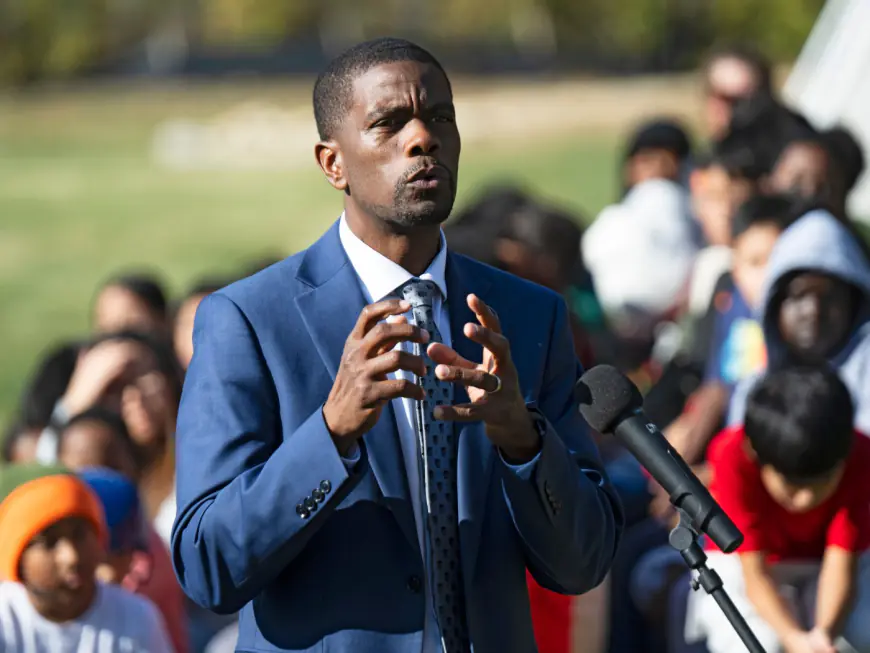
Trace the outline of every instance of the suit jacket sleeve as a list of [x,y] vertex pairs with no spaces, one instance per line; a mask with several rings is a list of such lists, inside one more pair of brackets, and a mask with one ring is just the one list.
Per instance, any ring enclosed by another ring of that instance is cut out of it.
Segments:
[[560,299],[555,306],[552,332],[542,388],[537,407],[547,420],[541,451],[533,464],[518,467],[502,466],[503,490],[517,530],[525,548],[528,568],[539,584],[554,591],[570,594],[580,594],[598,585],[609,571],[623,526],[622,509],[614,489],[608,481],[596,448],[577,409],[573,389],[581,370],[574,353],[565,305]]
[[[253,329],[238,306],[228,297],[215,293],[204,300],[197,311],[194,332],[195,353],[186,377],[178,420],[176,469],[178,512],[172,534],[173,565],[184,590],[195,602],[213,611],[231,613],[240,609],[281,573],[360,478],[341,459],[327,430],[320,406],[291,433],[282,433],[275,387]],[[304,518],[296,507],[307,498],[318,507]],[[317,503],[314,488],[323,490],[322,502]]]

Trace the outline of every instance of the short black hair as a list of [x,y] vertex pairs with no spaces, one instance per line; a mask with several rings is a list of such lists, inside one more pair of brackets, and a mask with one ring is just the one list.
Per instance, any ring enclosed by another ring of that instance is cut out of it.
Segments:
[[760,465],[772,467],[790,481],[798,485],[824,478],[849,456],[854,436],[854,404],[849,391],[833,369],[826,365],[789,367],[765,375],[748,397],[744,424],[745,432]]
[[194,281],[188,288],[184,295],[178,300],[178,304],[182,303],[187,300],[198,296],[211,294],[229,285],[230,281],[222,277],[215,276],[211,277],[202,277]]
[[19,415],[23,428],[44,428],[50,425],[56,404],[64,394],[75,370],[82,344],[78,342],[63,342],[52,347],[43,355],[22,394],[19,405]]
[[751,228],[758,225],[774,225],[782,232],[789,227],[795,220],[795,202],[791,197],[784,195],[759,195],[748,198],[736,211],[731,223],[731,236],[734,241]]
[[450,83],[443,67],[432,54],[420,46],[410,41],[392,37],[385,37],[364,42],[347,49],[330,62],[327,68],[318,76],[313,89],[313,105],[315,121],[320,139],[325,140],[332,138],[350,106],[354,78],[381,64],[412,61],[434,65],[443,73],[449,87]]
[[573,217],[557,208],[545,206],[536,202],[506,218],[505,230],[502,236],[524,244],[539,256],[549,258],[555,261],[559,274],[566,282],[580,259],[580,248],[583,231]]
[[863,148],[852,132],[840,125],[822,133],[821,138],[831,156],[836,163],[843,178],[846,193],[851,191],[864,171],[866,163]]
[[731,175],[753,180],[757,180],[771,173],[782,152],[791,142],[810,140],[817,136],[817,132],[803,115],[789,108],[774,98],[761,94],[742,100],[735,104],[728,132],[714,146],[714,154]]
[[59,442],[58,451],[62,447],[65,435],[70,429],[78,424],[86,422],[95,422],[107,426],[132,456],[138,463],[138,452],[135,444],[130,435],[122,416],[117,413],[98,406],[94,406],[72,417],[59,431]]
[[111,278],[101,286],[101,290],[110,287],[117,287],[122,288],[132,293],[144,303],[145,303],[152,312],[164,318],[167,314],[168,306],[167,297],[162,284],[156,275],[145,272],[123,273]]
[[195,297],[200,297],[209,295],[229,285],[233,281],[220,277],[215,276],[211,277],[203,277],[198,279],[191,284],[184,294],[175,300],[172,305],[171,315],[173,322],[177,319],[179,310],[189,300]]
[[649,150],[664,150],[673,153],[681,163],[691,154],[691,143],[686,131],[682,125],[676,121],[667,119],[657,119],[640,125],[634,132],[630,138],[625,153],[625,161],[642,151]]
[[725,59],[737,59],[752,69],[758,82],[757,92],[769,94],[772,92],[772,68],[769,60],[760,51],[749,45],[732,43],[718,46],[708,54],[703,68],[705,77],[709,74],[710,69],[715,62]]

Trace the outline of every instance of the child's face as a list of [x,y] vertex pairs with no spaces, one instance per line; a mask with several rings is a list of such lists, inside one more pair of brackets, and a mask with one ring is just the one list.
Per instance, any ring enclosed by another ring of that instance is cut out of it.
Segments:
[[761,223],[751,227],[735,239],[733,246],[733,262],[732,273],[735,284],[743,297],[751,308],[756,309],[760,304],[763,285],[768,261],[776,241],[782,231],[775,225],[768,223]]
[[11,458],[10,462],[16,464],[25,464],[37,461],[37,446],[40,434],[39,430],[35,429],[28,429],[16,435],[15,441],[11,450]]
[[845,464],[841,463],[834,471],[819,480],[811,482],[795,483],[790,481],[770,466],[766,465],[761,468],[761,479],[764,486],[773,499],[789,512],[798,513],[806,512],[818,506],[833,495],[841,481]]
[[664,149],[645,149],[636,153],[626,161],[624,173],[626,187],[631,188],[638,184],[651,179],[664,179],[674,181],[679,181],[680,163],[675,153]]
[[104,467],[118,472],[131,479],[137,479],[137,469],[131,453],[119,442],[119,436],[114,433],[109,425],[98,421],[84,421],[75,423],[64,432],[59,458],[63,465],[74,471],[96,467]]
[[854,298],[852,288],[842,281],[827,275],[807,272],[798,274],[786,284],[778,316],[778,326],[782,339],[797,358],[806,362],[826,360],[844,344],[852,328],[854,309]]
[[731,223],[733,215],[737,208],[750,197],[753,191],[752,185],[747,180],[732,179],[722,166],[714,165],[705,169],[695,171],[690,177],[691,194],[693,210],[702,227],[706,242],[711,245],[722,245],[727,246],[731,244]]
[[77,618],[87,610],[93,602],[96,590],[95,571],[103,556],[103,551],[96,532],[87,520],[75,516],[57,522],[43,531],[33,539],[23,553],[20,564],[21,578],[37,610],[45,617],[57,621],[67,621]]

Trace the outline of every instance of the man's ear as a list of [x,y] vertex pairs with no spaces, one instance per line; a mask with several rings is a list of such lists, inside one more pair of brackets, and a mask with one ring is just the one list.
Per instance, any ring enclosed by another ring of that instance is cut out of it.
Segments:
[[348,184],[344,175],[342,155],[338,144],[334,141],[319,141],[315,147],[315,155],[319,166],[332,186],[338,190],[343,191],[347,189]]

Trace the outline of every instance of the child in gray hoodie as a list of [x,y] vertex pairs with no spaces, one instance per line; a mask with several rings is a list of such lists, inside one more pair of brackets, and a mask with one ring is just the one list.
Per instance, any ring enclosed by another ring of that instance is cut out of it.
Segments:
[[[814,363],[826,361],[835,369],[852,394],[855,407],[855,429],[870,436],[870,264],[863,248],[849,228],[825,210],[813,210],[799,219],[781,235],[770,257],[763,296],[761,317],[768,359],[767,370],[779,370],[791,363]],[[757,375],[741,382],[734,391],[729,410],[728,424],[743,423],[747,396],[758,379]]]

